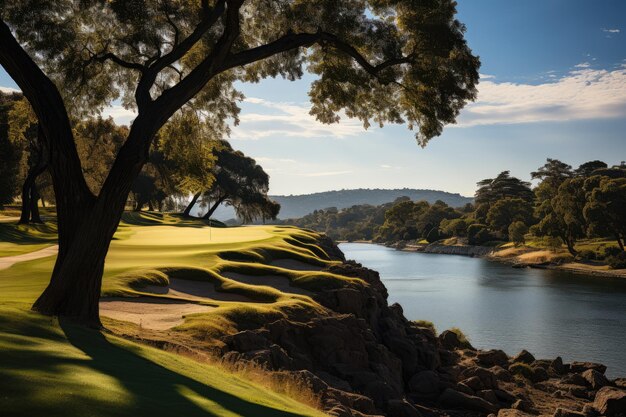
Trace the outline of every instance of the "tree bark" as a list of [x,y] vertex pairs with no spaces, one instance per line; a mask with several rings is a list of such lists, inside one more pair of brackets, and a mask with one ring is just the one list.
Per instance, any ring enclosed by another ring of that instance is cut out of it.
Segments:
[[191,212],[191,211],[195,205],[201,194],[201,192],[197,192],[199,193],[194,194],[190,202],[187,206],[183,212],[183,216],[185,217],[189,217]]
[[203,219],[210,219],[210,218],[217,208],[218,208],[220,204],[226,200],[226,196],[218,198],[218,199],[203,217]]
[[[44,150],[44,141],[43,132],[40,126],[38,128],[38,137],[36,143],[31,143],[31,155],[29,158],[30,166],[22,188],[22,198],[21,215],[18,224],[26,224],[32,221],[38,223],[42,222],[40,217],[37,203],[40,197],[36,183],[37,178],[45,171],[48,165],[46,156]],[[32,201],[34,197],[36,201]],[[34,159],[35,163],[32,163]]]

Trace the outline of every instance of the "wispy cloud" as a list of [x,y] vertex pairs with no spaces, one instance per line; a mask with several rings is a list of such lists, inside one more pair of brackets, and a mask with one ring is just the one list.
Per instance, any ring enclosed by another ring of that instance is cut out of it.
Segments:
[[479,86],[478,101],[467,106],[462,112],[457,126],[464,127],[482,125],[528,123],[626,117],[626,65],[612,70],[593,69],[584,62],[575,70],[563,76],[541,84],[530,84],[503,82],[483,81]]
[[306,177],[314,177],[335,176],[349,174],[353,172],[354,171],[347,170],[343,170],[345,171],[335,171],[317,172],[301,174],[299,175]]
[[619,29],[615,29],[617,28],[611,29],[603,28],[602,31],[606,33],[610,33],[615,34],[619,33],[622,31]]
[[3,93],[9,93],[20,92],[21,90],[9,87],[0,86],[0,91]]
[[310,105],[280,102],[276,102],[254,97],[250,97],[244,100],[244,105],[250,105],[242,111],[240,125],[233,129],[231,138],[242,140],[252,140],[270,137],[301,137],[308,138],[331,137],[341,138],[365,134],[362,124],[356,120],[344,118],[338,124],[326,125],[319,122],[309,114]]

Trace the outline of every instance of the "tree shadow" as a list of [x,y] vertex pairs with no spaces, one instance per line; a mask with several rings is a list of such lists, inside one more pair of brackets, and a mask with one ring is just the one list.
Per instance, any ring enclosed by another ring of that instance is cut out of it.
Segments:
[[82,327],[63,319],[60,324],[69,342],[91,358],[90,367],[115,379],[132,395],[136,412],[130,415],[178,415],[187,417],[200,416],[220,416],[220,415],[202,408],[189,399],[183,392],[192,392],[205,399],[218,404],[221,408],[242,416],[267,417],[296,417],[301,415],[272,408],[251,402],[169,370],[133,352],[131,348],[125,348],[109,342],[102,332]]

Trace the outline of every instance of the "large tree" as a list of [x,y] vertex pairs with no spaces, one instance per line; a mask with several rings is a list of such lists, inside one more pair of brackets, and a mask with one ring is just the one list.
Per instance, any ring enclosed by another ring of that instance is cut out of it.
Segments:
[[613,236],[621,249],[623,250],[626,242],[626,178],[616,178],[600,177],[596,176],[586,180],[585,188],[590,191],[583,209],[583,214],[589,225],[590,232],[593,234],[599,234],[607,236]]
[[9,132],[9,122],[10,114],[16,104],[20,99],[20,95],[12,93],[6,94],[0,91],[0,209],[5,204],[11,203],[17,193],[19,177],[19,168],[22,151],[22,147],[15,141],[11,139]]
[[[214,130],[223,131],[229,117],[237,118],[235,81],[256,81],[269,76],[299,79],[305,68],[318,76],[311,88],[312,113],[323,123],[337,122],[340,110],[364,123],[404,123],[417,130],[417,141],[422,145],[441,132],[445,123],[452,123],[466,102],[475,98],[479,63],[463,39],[464,26],[456,20],[454,0],[416,2],[412,0],[276,1],[214,0],[191,1],[95,0],[66,0],[35,2],[24,0],[0,0],[0,62],[28,99],[38,119],[50,155],[49,166],[55,189],[59,236],[59,251],[50,283],[33,307],[42,313],[74,317],[83,322],[99,325],[98,302],[105,257],[121,216],[131,185],[145,164],[155,135],[173,114],[187,105],[204,111]],[[82,173],[69,116],[94,111],[118,98],[125,106],[136,108],[137,116],[100,191],[96,195],[89,188]]]

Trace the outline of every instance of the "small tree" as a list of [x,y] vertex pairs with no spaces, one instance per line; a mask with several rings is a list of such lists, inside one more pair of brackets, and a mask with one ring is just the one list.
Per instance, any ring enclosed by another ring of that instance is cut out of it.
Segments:
[[587,221],[592,232],[613,236],[623,252],[626,240],[626,178],[618,178],[614,179],[605,177],[600,179],[597,187],[594,187],[588,195],[588,199],[584,206],[583,213],[584,217]]
[[509,226],[508,231],[509,239],[517,246],[521,245],[525,243],[525,236],[529,229],[525,223],[521,221],[515,221]]

